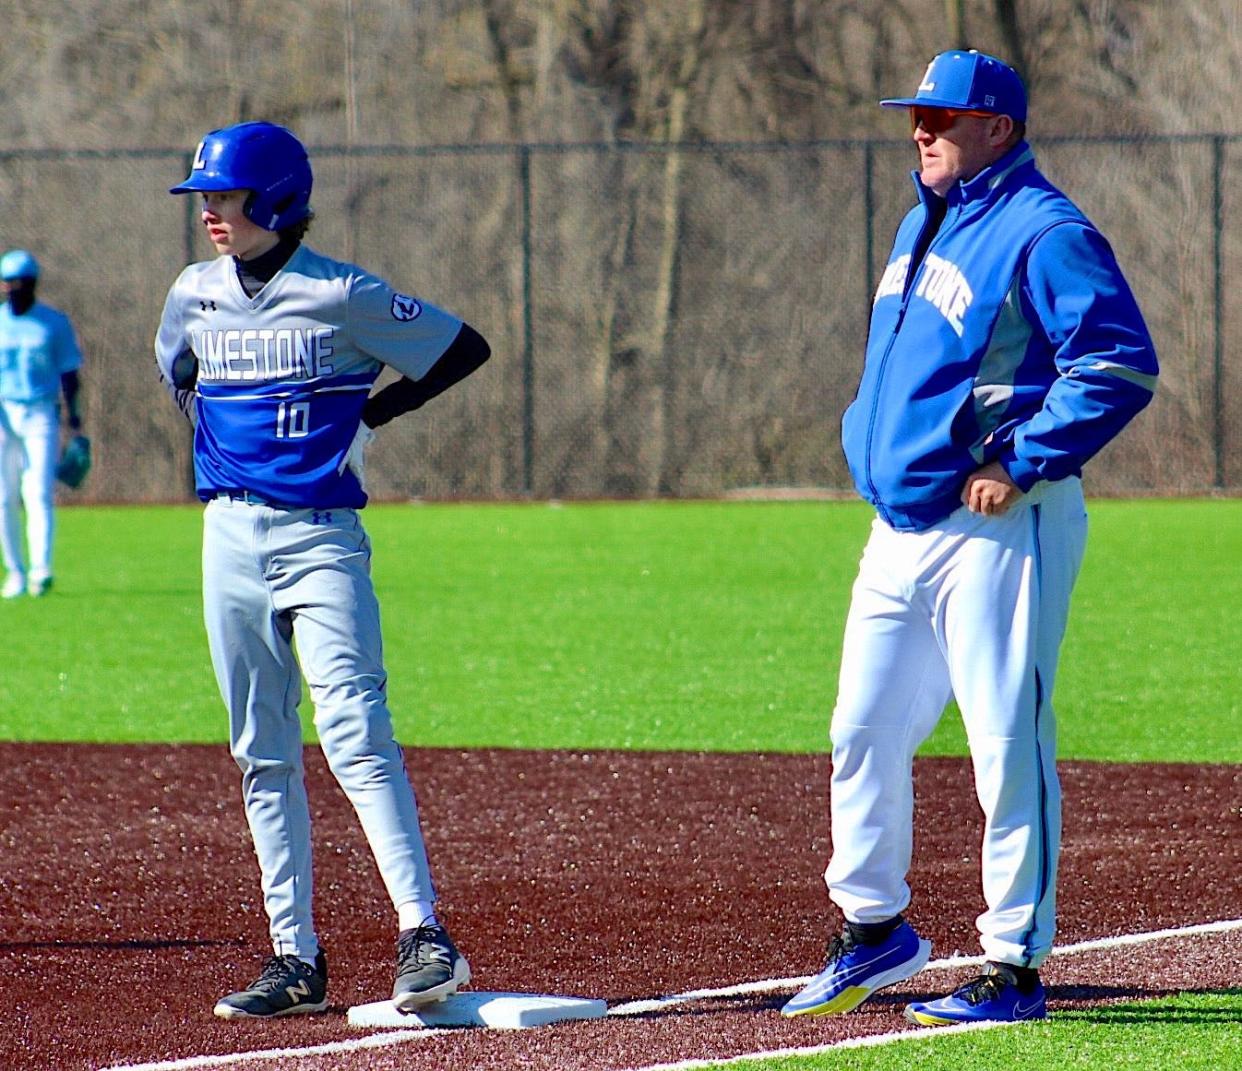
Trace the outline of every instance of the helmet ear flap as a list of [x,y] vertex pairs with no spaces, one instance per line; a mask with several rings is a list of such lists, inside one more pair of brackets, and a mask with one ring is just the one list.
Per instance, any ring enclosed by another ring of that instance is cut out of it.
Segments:
[[282,214],[289,210],[293,206],[297,199],[298,195],[296,191],[292,191],[274,201],[272,207],[274,212],[278,214]]

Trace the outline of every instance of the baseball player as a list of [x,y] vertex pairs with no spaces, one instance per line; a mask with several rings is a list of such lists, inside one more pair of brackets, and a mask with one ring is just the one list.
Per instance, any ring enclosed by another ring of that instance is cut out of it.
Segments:
[[[52,587],[54,477],[60,450],[60,394],[64,397],[64,410],[69,428],[76,433],[82,429],[79,407],[81,353],[71,322],[63,312],[36,299],[40,268],[33,254],[16,248],[0,256],[0,279],[8,299],[0,309],[0,493],[0,543],[7,575],[0,593],[7,600],[27,593],[41,597]],[[24,504],[29,567],[23,554],[21,511]]]
[[1086,518],[1080,475],[1083,465],[1149,403],[1158,365],[1149,333],[1107,242],[1078,209],[1038,171],[1025,137],[1026,94],[1018,75],[1001,60],[972,51],[949,51],[934,57],[914,96],[880,103],[908,109],[921,164],[914,177],[918,203],[902,221],[875,297],[859,392],[843,417],[843,447],[858,491],[877,511],[863,555],[845,628],[839,690],[832,721],[831,826],[833,851],[825,876],[831,899],[845,915],[844,932],[830,942],[825,969],[783,1007],[786,1016],[849,1012],[878,989],[915,975],[929,959],[930,947],[902,917],[912,898],[906,878],[912,855],[912,758],[954,696],[965,723],[984,823],[982,864],[985,911],[976,919],[987,964],[981,975],[945,997],[909,1004],[906,1017],[922,1025],[1043,1018],[1047,1002],[1037,971],[1053,944],[1060,815],[1051,696],[1071,592],[1085,546]]
[[[404,1012],[445,997],[470,980],[469,966],[434,914],[435,895],[414,796],[394,734],[387,702],[378,607],[370,575],[371,546],[358,514],[367,501],[363,454],[377,427],[431,399],[479,367],[490,354],[484,338],[458,318],[352,265],[335,261],[301,243],[311,220],[312,170],[304,147],[288,129],[265,122],[247,122],[209,132],[198,147],[189,176],[169,192],[201,196],[201,218],[218,258],[186,267],[168,293],[155,345],[160,376],[193,424],[197,495],[206,503],[202,569],[205,620],[213,665],[230,718],[231,752],[241,770],[244,805],[260,868],[273,952],[250,987],[220,998],[213,1011],[223,1018],[271,1017],[325,1010],[327,966],[312,919],[311,839],[298,712],[303,677],[313,700],[315,725],[329,766],[356,810],[397,915],[397,968],[392,1001]],[[372,396],[369,391],[385,364],[403,377]]]

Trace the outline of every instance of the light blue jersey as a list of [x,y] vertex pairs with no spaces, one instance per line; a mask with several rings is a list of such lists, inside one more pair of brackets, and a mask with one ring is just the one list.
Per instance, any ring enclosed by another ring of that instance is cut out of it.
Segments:
[[69,318],[57,309],[37,301],[23,315],[15,316],[7,303],[0,306],[0,399],[24,403],[54,402],[59,395],[62,373],[78,370],[82,363],[82,356]]
[[160,370],[170,385],[182,381],[181,370],[191,357],[197,359],[196,397],[174,390],[181,405],[194,404],[196,486],[204,502],[222,491],[246,491],[272,504],[301,508],[360,508],[368,500],[352,470],[343,465],[371,388],[385,364],[415,381],[425,375],[460,332],[462,321],[443,310],[395,290],[377,276],[300,246],[283,268],[252,298],[241,285],[231,256],[187,266],[169,292],[155,346]]

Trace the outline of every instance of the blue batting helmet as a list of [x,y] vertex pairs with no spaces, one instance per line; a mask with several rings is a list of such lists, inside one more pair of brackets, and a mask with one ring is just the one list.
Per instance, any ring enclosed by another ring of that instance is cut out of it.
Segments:
[[288,129],[268,122],[245,122],[209,132],[198,146],[189,176],[179,185],[169,189],[172,194],[241,189],[252,191],[243,209],[246,217],[266,230],[277,231],[298,223],[310,214],[312,171],[305,148]]
[[4,254],[0,259],[0,279],[7,281],[23,278],[38,279],[40,270],[38,263],[34,256],[26,250],[16,249]]

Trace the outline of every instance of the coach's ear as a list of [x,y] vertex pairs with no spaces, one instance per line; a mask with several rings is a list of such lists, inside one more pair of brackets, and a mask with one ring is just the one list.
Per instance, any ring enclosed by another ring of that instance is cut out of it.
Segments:
[[988,128],[989,144],[994,148],[998,149],[1006,144],[1010,140],[1015,128],[1014,120],[1009,115],[999,114],[993,117]]

